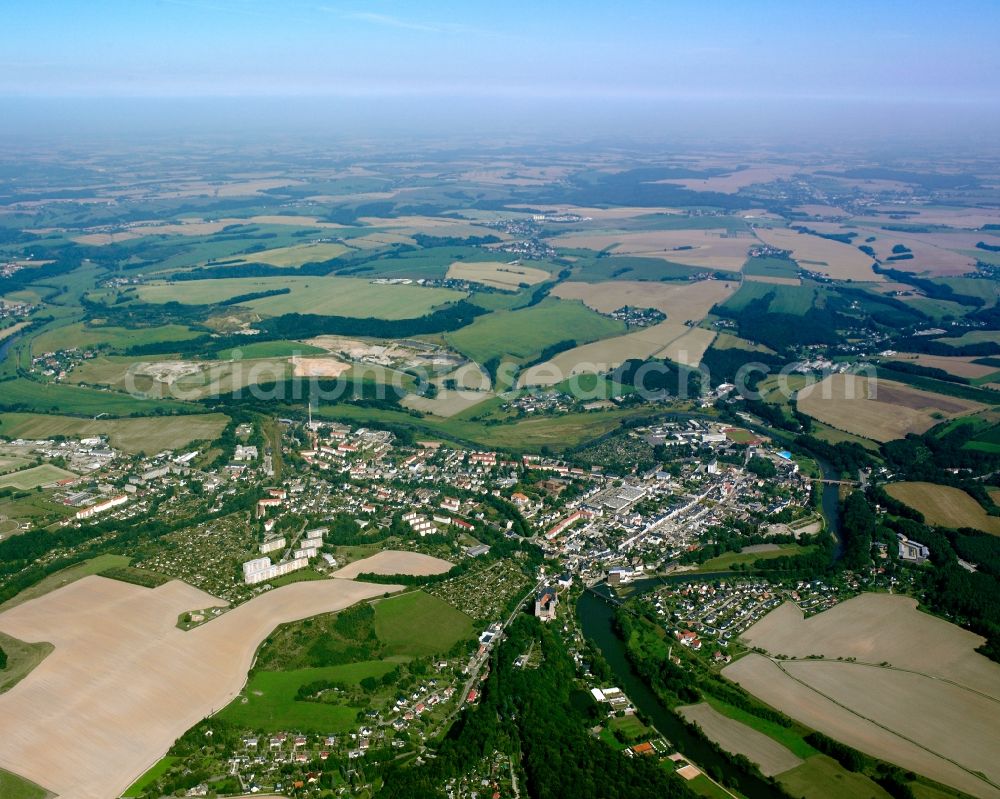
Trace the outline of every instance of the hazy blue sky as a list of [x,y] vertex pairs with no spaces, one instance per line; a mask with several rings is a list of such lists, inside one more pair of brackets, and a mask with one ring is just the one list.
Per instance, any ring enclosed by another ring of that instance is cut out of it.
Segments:
[[1000,0],[887,1],[769,0],[621,0],[617,2],[542,0],[363,2],[284,0],[2,0],[3,47],[0,53],[0,96],[411,95],[564,98],[606,96],[633,99],[805,98],[859,100],[997,102],[1000,97]]

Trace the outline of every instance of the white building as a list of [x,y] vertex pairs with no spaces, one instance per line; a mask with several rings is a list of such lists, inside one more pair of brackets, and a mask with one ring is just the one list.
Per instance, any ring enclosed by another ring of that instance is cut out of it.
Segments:
[[260,545],[260,550],[261,554],[267,554],[284,548],[286,544],[286,540],[283,536],[269,541],[266,541]]
[[121,494],[81,509],[75,513],[75,518],[78,520],[87,519],[118,506],[127,502],[129,498],[127,494]]
[[245,584],[250,585],[261,583],[306,567],[309,561],[304,558],[299,558],[272,565],[268,557],[263,557],[243,563],[244,580]]

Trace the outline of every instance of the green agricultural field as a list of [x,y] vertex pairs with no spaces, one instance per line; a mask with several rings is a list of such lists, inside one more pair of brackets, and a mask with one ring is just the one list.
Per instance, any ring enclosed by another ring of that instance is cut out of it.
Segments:
[[576,281],[591,282],[599,282],[616,279],[646,281],[682,281],[707,270],[654,258],[647,258],[639,256],[622,256],[596,257],[592,251],[579,251],[581,255],[572,267],[572,279]]
[[813,419],[811,434],[820,439],[835,444],[843,442],[856,443],[877,455],[879,448],[878,444],[872,440],[863,438],[829,426]]
[[43,464],[38,466],[0,476],[0,488],[12,487],[19,490],[29,490],[44,485],[56,482],[63,479],[77,477],[74,473],[50,464]]
[[747,231],[747,223],[741,216],[721,216],[709,215],[693,216],[685,214],[665,213],[652,213],[621,221],[621,228],[632,230],[636,229],[649,230],[707,230],[724,229],[730,232]]
[[627,329],[623,323],[598,314],[579,302],[548,298],[533,307],[508,312],[500,311],[479,318],[472,324],[444,336],[449,345],[481,364],[492,358],[506,355],[523,362],[539,355],[547,347],[570,338],[581,344],[621,334]]
[[131,453],[144,452],[152,454],[165,449],[178,449],[200,440],[211,441],[218,437],[228,422],[228,416],[219,413],[126,418],[122,419],[84,419],[66,416],[22,413],[2,413],[0,417],[0,434],[13,438],[44,439],[59,435],[75,438],[107,436],[112,447]]
[[431,417],[416,418],[405,412],[347,404],[321,406],[313,413],[316,417],[356,424],[378,424],[395,426],[412,430],[419,437],[439,438],[489,448],[496,448],[526,452],[538,451],[544,446],[561,451],[602,435],[619,426],[623,419],[644,413],[642,408],[575,413],[552,417],[542,416],[495,425],[483,425],[478,416],[482,406],[477,406],[448,418]]
[[142,300],[152,303],[180,302],[190,304],[212,304],[245,294],[288,288],[290,293],[240,303],[262,314],[277,315],[292,313],[334,315],[364,318],[403,319],[425,315],[440,306],[463,299],[464,293],[448,289],[426,288],[416,285],[396,285],[374,284],[367,279],[311,276],[299,277],[234,278],[151,284],[139,287],[138,294]]
[[[53,644],[44,642],[30,643],[19,640],[0,632],[0,646],[7,655],[7,667],[0,670],[0,694],[8,691],[24,678],[54,650]],[[0,796],[7,797],[1,791]]]
[[988,343],[996,343],[1000,344],[1000,331],[996,330],[973,330],[965,333],[961,337],[942,338],[937,340],[941,342],[953,346],[961,346],[969,344]]
[[60,502],[53,501],[49,493],[32,491],[18,493],[13,496],[0,499],[0,534],[7,535],[17,532],[21,524],[42,524],[60,521],[70,515],[73,509]]
[[171,756],[166,756],[159,761],[129,787],[122,795],[126,799],[131,799],[142,796],[144,789],[163,776],[179,758]]
[[968,309],[964,306],[954,302],[923,297],[907,298],[905,304],[924,314],[935,322],[940,322],[947,317],[961,318]]
[[390,654],[419,656],[444,654],[458,641],[472,637],[474,632],[471,618],[444,601],[420,590],[380,601],[375,604],[375,627],[378,637],[386,646]]
[[24,468],[30,464],[31,460],[21,457],[4,455],[0,455],[0,474],[4,474]]
[[48,330],[38,335],[32,342],[32,350],[35,355],[74,348],[84,349],[105,346],[117,349],[148,344],[163,341],[181,341],[194,338],[203,334],[188,327],[180,325],[167,325],[155,327],[132,329],[110,326],[106,327],[94,326],[79,322]]
[[[968,277],[943,277],[937,279],[937,283],[943,283],[947,286],[951,286],[958,294],[966,294],[976,297],[980,297],[986,304],[986,308],[997,304],[1000,299],[1000,288],[995,280],[984,280]],[[994,263],[1000,267],[1000,253],[992,253],[994,257]],[[982,250],[976,250],[981,256],[986,253]]]
[[889,799],[890,794],[864,775],[847,771],[832,759],[824,755],[816,755],[809,758],[802,764],[777,776],[778,782],[793,796],[805,796],[811,799]]
[[713,781],[706,774],[701,774],[693,779],[686,782],[687,787],[698,795],[707,799],[733,799],[734,795]]
[[799,315],[805,314],[814,304],[818,294],[814,284],[804,283],[800,286],[772,284],[745,281],[738,291],[725,302],[723,307],[736,311],[741,310],[752,301],[761,299],[769,294],[774,295],[768,308],[769,312]]
[[326,242],[312,242],[284,247],[265,250],[241,257],[242,262],[253,263],[259,263],[282,267],[297,267],[307,263],[316,263],[335,259],[351,250],[342,244]]
[[933,783],[918,775],[917,780],[909,783],[908,784],[916,799],[965,799],[966,795],[958,791],[937,783]]
[[749,567],[753,563],[758,560],[767,560],[783,556],[792,556],[800,554],[807,554],[813,550],[811,546],[803,547],[796,544],[783,544],[778,550],[759,552],[735,553],[726,553],[706,561],[698,567],[698,572],[710,572],[727,570],[734,566],[745,564]]
[[358,708],[350,705],[296,700],[296,694],[300,686],[320,680],[328,680],[357,686],[364,677],[380,678],[397,666],[391,661],[366,661],[357,663],[321,668],[311,668],[277,672],[267,671],[258,672],[251,677],[242,696],[237,698],[219,713],[219,718],[230,723],[251,729],[288,730],[317,733],[334,733],[346,731],[355,725]]
[[0,397],[0,408],[9,411],[43,413],[65,413],[93,417],[103,414],[113,417],[118,417],[159,412],[185,412],[191,409],[190,405],[174,400],[142,399],[123,393],[55,383],[45,383],[21,378],[3,383],[3,391]]
[[974,249],[970,250],[960,250],[961,253],[976,259],[984,263],[996,266],[1000,266],[1000,253],[986,251],[979,249]]
[[784,746],[799,758],[807,759],[819,753],[805,741],[802,737],[810,731],[799,727],[785,727],[775,722],[766,720],[745,711],[707,694],[705,699],[716,711],[725,716],[740,722],[753,729],[766,735]]
[[614,717],[608,720],[608,727],[613,730],[620,731],[631,740],[638,740],[645,736],[652,735],[652,730],[640,721],[636,715],[632,714],[620,718]]
[[365,262],[358,272],[366,277],[395,277],[435,279],[444,278],[450,265],[456,261],[481,262],[497,261],[497,254],[479,248],[468,246],[427,247],[417,251],[396,253]]
[[582,373],[552,387],[556,390],[568,394],[581,401],[608,399],[634,393],[635,389],[633,386],[620,384],[603,376],[592,373]]
[[231,360],[237,357],[244,359],[258,359],[288,357],[295,355],[310,355],[323,354],[327,350],[300,342],[279,340],[250,343],[239,347],[222,350],[216,353],[215,357],[220,360]]
[[143,271],[147,274],[159,274],[184,270],[218,260],[242,259],[248,255],[248,250],[254,247],[265,247],[275,250],[280,248],[301,246],[305,243],[301,234],[305,232],[321,234],[320,230],[316,228],[248,223],[239,229],[198,236],[175,235],[161,236],[152,236],[121,242],[114,246],[119,252],[130,253],[136,263],[143,262]]
[[788,258],[764,257],[752,257],[747,260],[742,270],[746,275],[782,278],[797,278],[799,268],[796,262]]
[[54,795],[37,785],[5,770],[0,769],[0,796],[4,799],[46,799]]

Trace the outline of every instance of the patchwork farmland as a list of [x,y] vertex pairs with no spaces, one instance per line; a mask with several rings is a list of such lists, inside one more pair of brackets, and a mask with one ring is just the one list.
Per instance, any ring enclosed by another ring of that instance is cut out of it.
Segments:
[[796,606],[785,603],[751,627],[742,637],[750,645],[765,650],[770,657],[752,653],[725,667],[722,673],[751,693],[795,719],[853,747],[979,797],[1000,797],[1000,774],[993,754],[1000,745],[1000,732],[995,725],[996,707],[1000,699],[1000,666],[973,651],[983,639],[945,621],[918,612],[914,600],[900,596],[864,594],[806,620]]

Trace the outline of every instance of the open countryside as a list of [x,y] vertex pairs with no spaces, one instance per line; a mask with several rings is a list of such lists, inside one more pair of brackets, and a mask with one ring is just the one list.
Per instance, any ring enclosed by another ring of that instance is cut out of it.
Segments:
[[1000,799],[1000,83],[997,3],[805,4],[583,4],[378,3],[354,7],[203,0],[145,4],[140,15],[102,3],[13,1],[6,17],[0,101],[0,799]]

